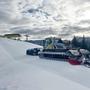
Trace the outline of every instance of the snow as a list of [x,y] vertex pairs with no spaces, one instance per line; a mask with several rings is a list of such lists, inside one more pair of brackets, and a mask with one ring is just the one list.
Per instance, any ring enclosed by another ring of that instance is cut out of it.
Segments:
[[0,90],[90,90],[90,79],[89,81],[90,75],[90,69],[83,66],[73,66],[66,62],[43,59],[41,59],[37,56],[27,56],[26,53],[25,53],[28,48],[40,47],[40,46],[25,42],[12,40],[0,38]]

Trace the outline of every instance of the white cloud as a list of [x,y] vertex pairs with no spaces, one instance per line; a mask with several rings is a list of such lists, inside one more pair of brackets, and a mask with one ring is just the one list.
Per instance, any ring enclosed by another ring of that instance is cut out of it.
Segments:
[[[64,31],[63,32],[67,33],[66,30],[65,30],[61,28],[68,26],[70,26],[74,27],[76,26],[80,28],[86,28],[87,31],[87,29],[90,24],[90,23],[86,24],[85,23],[81,23],[82,22],[86,20],[90,20],[90,1],[88,0],[0,0],[0,22],[1,26],[3,24],[2,28],[8,31],[10,29],[8,28],[15,27],[28,26],[32,28],[47,28],[51,27],[53,31],[58,33],[62,33],[62,30]],[[69,35],[73,34],[76,30],[75,28],[70,28],[67,30],[70,34]],[[7,29],[5,29],[5,25],[7,25]],[[79,31],[81,30],[82,33],[82,29],[79,30]],[[78,25],[79,23],[81,24],[79,25]]]

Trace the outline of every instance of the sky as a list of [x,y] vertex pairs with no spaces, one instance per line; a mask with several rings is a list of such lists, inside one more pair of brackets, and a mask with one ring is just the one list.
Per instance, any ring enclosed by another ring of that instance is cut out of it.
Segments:
[[31,38],[40,38],[52,35],[52,36],[55,35],[57,36],[58,35],[64,38],[66,37],[70,38],[74,36],[74,35],[79,36],[86,35],[84,36],[89,36],[90,34],[90,0],[0,0],[0,34],[9,33],[14,33],[27,34],[31,36]]

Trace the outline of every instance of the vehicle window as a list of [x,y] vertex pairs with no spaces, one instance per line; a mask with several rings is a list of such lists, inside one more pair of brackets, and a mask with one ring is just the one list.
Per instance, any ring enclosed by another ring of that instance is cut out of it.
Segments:
[[73,54],[69,51],[67,51],[66,54],[70,56]]
[[70,52],[74,55],[76,56],[80,54],[79,53],[77,50],[71,50]]

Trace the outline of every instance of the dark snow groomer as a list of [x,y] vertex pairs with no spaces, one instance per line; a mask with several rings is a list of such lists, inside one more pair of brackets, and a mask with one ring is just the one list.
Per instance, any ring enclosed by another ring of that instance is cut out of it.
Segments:
[[65,52],[67,51],[66,47],[65,46],[60,38],[50,37],[51,38],[46,38],[44,44],[43,48],[45,48],[43,50],[39,52],[39,57],[44,58],[49,58],[53,59],[64,60],[68,58],[68,57]]

